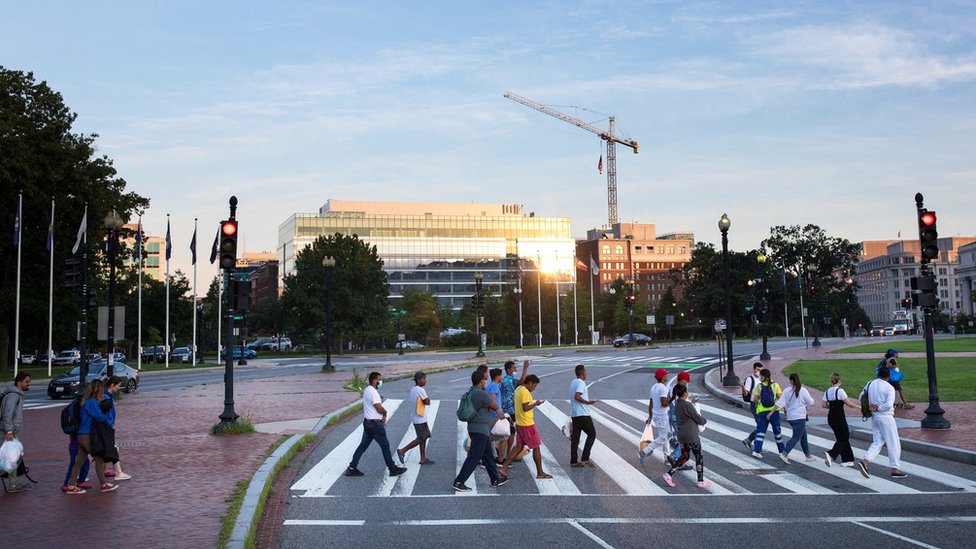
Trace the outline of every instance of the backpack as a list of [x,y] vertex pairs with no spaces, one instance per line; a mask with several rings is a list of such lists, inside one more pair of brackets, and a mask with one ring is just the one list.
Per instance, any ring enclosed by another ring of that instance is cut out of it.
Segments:
[[876,368],[876,371],[875,376],[877,377],[882,367],[887,367],[889,360],[888,358],[883,358],[878,364]]
[[775,406],[775,392],[773,389],[772,384],[767,384],[763,383],[765,384],[761,384],[760,393],[760,404],[764,407],[768,407],[770,408]]
[[81,396],[75,398],[62,410],[61,417],[61,428],[64,433],[70,435],[76,433],[80,425],[80,417],[81,407],[80,406]]
[[472,400],[472,390],[468,390],[460,399],[457,411],[457,419],[463,422],[469,422],[477,416],[477,411],[474,406]]
[[754,389],[755,382],[755,378],[753,376],[749,376],[746,380],[746,382],[752,381],[751,387],[746,388],[744,383],[742,394],[742,398],[745,403],[751,403],[752,399],[752,393]]
[[863,420],[867,420],[868,418],[872,417],[872,411],[870,407],[870,403],[869,399],[868,390],[871,382],[868,382],[861,394],[859,398],[862,418]]

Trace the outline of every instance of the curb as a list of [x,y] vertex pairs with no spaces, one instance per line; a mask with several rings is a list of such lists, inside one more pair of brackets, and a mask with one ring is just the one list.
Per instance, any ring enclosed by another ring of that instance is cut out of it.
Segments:
[[[908,438],[900,438],[901,448],[927,456],[970,465],[976,465],[976,452],[958,448],[940,445]],[[711,372],[716,368],[721,368],[721,364],[705,372],[703,379],[706,389],[716,398],[727,403],[740,408],[744,408],[744,402],[728,394],[713,383],[710,378]],[[854,429],[850,429],[850,438],[869,442],[873,439],[871,433]],[[831,431],[817,427],[810,427],[810,429],[825,433],[832,433]]]

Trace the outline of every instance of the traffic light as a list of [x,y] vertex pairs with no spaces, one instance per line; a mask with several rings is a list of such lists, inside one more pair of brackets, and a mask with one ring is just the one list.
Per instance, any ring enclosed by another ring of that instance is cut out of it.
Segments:
[[816,290],[815,284],[810,284],[808,288],[809,292],[811,295],[815,294]]
[[220,251],[220,267],[226,270],[230,270],[236,268],[237,234],[238,225],[236,220],[226,220],[221,222],[221,231],[219,251]]
[[248,311],[250,307],[250,298],[251,282],[247,280],[238,280],[233,281],[234,301],[233,311]]
[[624,296],[624,303],[626,310],[631,311],[633,308],[635,300],[635,296],[632,294],[628,294]]
[[912,300],[913,306],[924,308],[936,308],[938,301],[935,291],[937,285],[933,276],[922,276],[920,277],[912,277],[910,280],[910,286],[913,291]]
[[912,299],[906,298],[907,299],[902,299],[900,303],[903,309],[907,309],[911,308],[912,303]]
[[67,258],[65,261],[65,270],[64,274],[65,278],[65,287],[69,289],[74,289],[80,286],[79,278],[81,273],[81,260],[77,258]]
[[936,223],[937,219],[936,213],[923,208],[918,211],[918,217],[919,235],[921,246],[921,263],[926,264],[937,258],[939,254],[938,242],[938,235]]

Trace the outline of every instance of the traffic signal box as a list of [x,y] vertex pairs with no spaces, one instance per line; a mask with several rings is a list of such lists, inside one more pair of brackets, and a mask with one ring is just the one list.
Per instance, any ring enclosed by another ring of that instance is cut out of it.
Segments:
[[937,225],[936,227],[937,218],[936,213],[923,208],[918,211],[918,218],[919,236],[921,247],[921,263],[926,264],[937,258],[939,254]]
[[629,294],[624,296],[624,301],[625,307],[627,311],[632,311],[635,301],[635,295]]
[[229,270],[236,268],[238,226],[236,220],[226,220],[221,222],[221,231],[219,251],[220,253],[220,269]]
[[913,292],[912,297],[912,303],[914,307],[931,308],[936,308],[938,301],[935,292],[936,283],[934,277],[930,276],[913,277],[910,280],[910,285]]

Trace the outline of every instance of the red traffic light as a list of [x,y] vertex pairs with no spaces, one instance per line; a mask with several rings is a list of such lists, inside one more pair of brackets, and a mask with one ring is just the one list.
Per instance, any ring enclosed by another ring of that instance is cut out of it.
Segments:
[[221,231],[224,235],[228,236],[232,236],[236,234],[237,230],[237,226],[236,222],[232,221],[223,221],[222,224]]
[[931,211],[926,211],[920,215],[919,219],[922,226],[926,227],[930,227],[935,225],[937,218],[935,212]]

